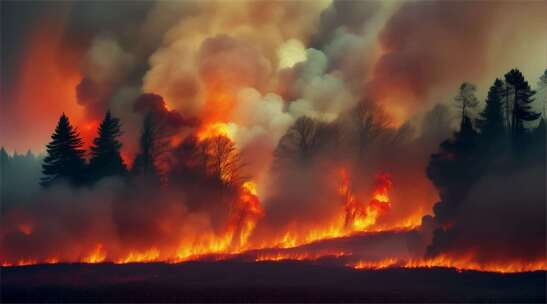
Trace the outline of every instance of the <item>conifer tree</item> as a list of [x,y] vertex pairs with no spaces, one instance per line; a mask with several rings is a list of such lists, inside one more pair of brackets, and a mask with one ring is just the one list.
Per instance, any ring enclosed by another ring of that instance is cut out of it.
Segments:
[[8,176],[9,156],[7,152],[4,147],[1,147],[0,150],[0,199],[3,193],[5,193],[5,181],[7,180]]
[[112,117],[109,110],[105,115],[105,116],[98,130],[98,137],[94,139],[93,145],[91,148],[91,157],[89,166],[89,170],[92,181],[96,181],[104,177],[113,176],[120,176],[125,174],[127,170],[120,153],[120,149],[123,145],[118,139],[121,134],[120,126],[120,122],[118,118]]
[[510,85],[513,101],[512,107],[511,128],[511,132],[514,140],[521,137],[525,130],[524,122],[528,121],[533,121],[539,118],[541,114],[533,111],[530,105],[534,100],[535,91],[532,90],[522,74],[518,69],[513,69],[505,75],[505,80],[508,85]]
[[502,99],[504,87],[503,81],[499,79],[496,79],[493,85],[490,87],[486,101],[486,106],[480,114],[477,124],[478,128],[480,131],[482,140],[491,143],[502,138],[504,134],[505,129],[503,105],[503,101]]
[[85,152],[82,148],[83,142],[75,128],[71,125],[67,116],[63,113],[59,120],[53,135],[51,136],[52,140],[47,146],[47,155],[44,159],[42,166],[42,171],[43,175],[41,182],[41,186],[48,186],[60,179],[65,179],[73,184],[83,184],[85,177],[85,161],[84,156]]
[[157,165],[158,160],[163,150],[162,144],[162,140],[159,134],[157,125],[151,114],[147,114],[143,121],[143,126],[139,142],[140,146],[140,153],[136,156],[132,170],[132,175],[144,177],[152,181],[159,181],[160,174]]

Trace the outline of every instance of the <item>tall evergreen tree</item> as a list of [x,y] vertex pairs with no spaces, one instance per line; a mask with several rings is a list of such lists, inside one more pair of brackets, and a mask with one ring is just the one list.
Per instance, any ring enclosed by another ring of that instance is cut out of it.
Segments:
[[503,95],[504,85],[502,80],[496,79],[493,85],[490,87],[486,101],[486,106],[480,114],[477,124],[480,131],[483,141],[492,142],[501,139],[504,134],[504,129],[505,125],[504,121],[503,104]]
[[[0,150],[0,168],[4,168],[8,164],[9,156],[7,152],[4,147],[1,147]],[[4,169],[1,170],[4,171]]]
[[9,167],[8,169],[9,163],[9,156],[7,152],[4,147],[1,147],[0,150],[0,199],[2,199],[2,197],[5,192],[5,182],[9,176],[8,173]]
[[543,119],[547,118],[545,117],[546,113],[545,114],[546,109],[545,108],[547,104],[547,68],[542,75],[540,77],[538,83],[538,90],[537,94],[539,95],[540,100],[540,104],[543,117]]
[[108,110],[98,130],[98,137],[94,139],[93,145],[91,148],[91,157],[89,166],[89,170],[91,175],[92,182],[104,177],[120,175],[124,175],[127,171],[126,167],[120,154],[121,143],[118,139],[121,134],[119,118],[113,118]]
[[524,122],[534,121],[540,117],[541,113],[534,112],[530,104],[534,101],[533,97],[535,93],[530,87],[530,86],[522,74],[518,69],[513,69],[505,75],[505,80],[508,85],[510,85],[512,98],[513,102],[512,106],[511,127],[511,132],[514,140],[521,137],[525,130]]
[[147,114],[144,119],[142,131],[139,142],[140,146],[140,153],[136,156],[132,170],[132,175],[142,176],[148,178],[148,179],[159,180],[159,171],[157,167],[157,162],[162,149],[161,142],[156,124],[153,118],[152,114]]
[[85,161],[84,156],[85,152],[82,148],[83,142],[75,128],[71,125],[67,116],[63,113],[59,120],[53,135],[51,136],[52,140],[47,146],[47,155],[44,159],[42,166],[42,171],[43,175],[41,182],[41,186],[48,186],[60,179],[65,179],[74,184],[79,184],[83,183],[85,176]]

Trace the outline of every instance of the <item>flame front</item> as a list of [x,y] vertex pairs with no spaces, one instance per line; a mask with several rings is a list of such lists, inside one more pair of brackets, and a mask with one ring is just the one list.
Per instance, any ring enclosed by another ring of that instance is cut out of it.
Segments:
[[[376,175],[370,198],[367,203],[352,191],[352,184],[347,170],[343,168],[338,171],[339,213],[333,222],[308,231],[302,236],[290,230],[285,233],[281,239],[274,238],[259,244],[250,240],[258,222],[265,215],[258,197],[257,186],[253,181],[245,181],[239,188],[237,198],[230,207],[225,227],[218,233],[205,232],[189,241],[182,240],[174,254],[155,247],[142,250],[130,250],[126,253],[118,253],[102,243],[93,244],[88,252],[75,259],[69,259],[53,256],[43,260],[32,258],[25,258],[14,261],[3,261],[1,266],[22,266],[43,263],[49,264],[63,262],[97,263],[112,262],[117,264],[151,262],[164,262],[175,263],[193,260],[207,259],[220,260],[229,259],[239,255],[249,258],[255,262],[275,262],[288,260],[303,261],[316,261],[327,259],[344,261],[342,265],[359,270],[376,270],[388,268],[421,268],[444,267],[453,268],[459,271],[468,270],[507,273],[542,270],[547,270],[547,263],[543,261],[511,261],[478,263],[472,255],[465,257],[455,257],[443,255],[432,258],[404,258],[387,256],[383,258],[364,258],[351,250],[313,249],[307,246],[322,241],[334,240],[360,233],[368,233],[384,231],[383,227],[376,225],[379,218],[389,213],[392,207],[389,193],[393,184],[389,174],[382,172]],[[33,233],[33,226],[31,222],[17,226],[22,234],[30,237]],[[386,231],[396,231],[397,227],[392,227]]]

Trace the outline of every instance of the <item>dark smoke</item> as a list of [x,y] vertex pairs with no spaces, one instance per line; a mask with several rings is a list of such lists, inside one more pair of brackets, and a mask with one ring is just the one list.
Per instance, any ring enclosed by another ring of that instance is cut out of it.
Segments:
[[540,166],[520,168],[515,172],[501,176],[494,173],[483,176],[473,187],[458,208],[450,212],[453,224],[448,229],[435,231],[432,244],[428,249],[428,254],[433,256],[444,253],[456,256],[460,255],[473,254],[478,262],[501,262],[509,260],[535,261],[540,260],[545,260],[546,233],[545,204],[545,168]]

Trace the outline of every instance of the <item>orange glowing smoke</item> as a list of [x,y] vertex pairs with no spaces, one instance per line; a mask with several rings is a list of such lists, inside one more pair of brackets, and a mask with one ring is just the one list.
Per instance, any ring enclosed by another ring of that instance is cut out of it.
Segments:
[[216,137],[221,136],[225,137],[233,141],[233,127],[226,123],[217,122],[215,123],[207,124],[198,130],[197,135],[198,140],[202,141],[208,138],[212,138]]
[[[64,45],[62,41],[63,29],[62,21],[43,20],[38,28],[26,38],[24,50],[22,51],[20,68],[15,91],[3,117],[10,122],[10,127],[17,131],[10,134],[5,134],[4,144],[15,149],[24,150],[29,148],[40,152],[49,140],[49,134],[54,127],[62,112],[66,113],[71,119],[72,123],[77,124],[84,119],[84,109],[77,102],[75,89],[81,78],[78,67],[82,51],[76,48]],[[8,136],[17,136],[12,139]]]
[[376,225],[379,218],[389,212],[391,208],[391,203],[389,197],[389,191],[392,186],[390,175],[385,173],[378,174],[375,181],[372,196],[368,203],[354,193],[347,168],[342,168],[337,171],[339,180],[337,189],[340,200],[340,206],[338,214],[330,221],[320,222],[318,226],[311,229],[306,230],[304,235],[298,231],[294,231],[290,229],[280,238],[275,242],[276,246],[283,248],[289,248],[320,240],[346,236],[360,232],[368,232],[388,230],[397,230],[401,228],[409,228],[405,225],[392,227],[380,227]]
[[235,103],[235,99],[233,91],[228,89],[224,86],[220,85],[214,85],[208,84],[205,97],[206,101],[205,106],[202,117],[206,123],[222,122],[226,122],[229,118],[233,107]]

